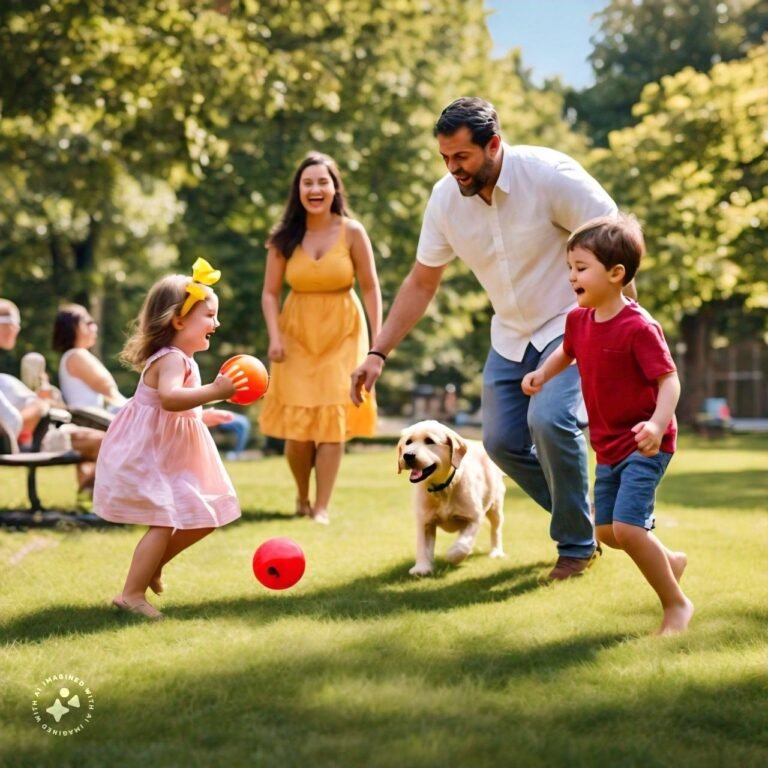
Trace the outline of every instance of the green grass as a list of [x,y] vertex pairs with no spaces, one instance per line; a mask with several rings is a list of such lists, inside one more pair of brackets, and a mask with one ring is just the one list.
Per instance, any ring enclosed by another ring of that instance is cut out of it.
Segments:
[[[655,596],[626,556],[610,550],[584,579],[553,585],[541,581],[556,552],[548,537],[548,517],[511,486],[506,497],[505,561],[488,560],[488,528],[480,533],[478,553],[457,569],[441,565],[434,579],[415,580],[406,573],[413,562],[414,536],[407,478],[397,475],[393,448],[365,450],[345,456],[330,528],[292,518],[293,486],[282,458],[229,465],[244,508],[243,519],[193,547],[167,569],[167,593],[157,601],[169,619],[156,625],[111,612],[105,604],[119,589],[140,529],[0,531],[0,634],[4,643],[0,656],[0,766],[136,766],[381,767],[471,765],[475,767],[760,766],[768,764],[766,621],[767,617],[768,441],[763,436],[704,443],[686,437],[659,492],[658,533],[667,545],[687,551],[690,559],[683,585],[698,608],[689,633],[671,639],[651,636],[661,619]],[[43,732],[31,713],[35,689],[52,674],[78,675],[93,691],[92,721],[78,735],[56,736]],[[255,547],[272,536],[291,536],[306,550],[307,570],[302,582],[286,592],[268,592],[251,576],[250,561]],[[41,496],[49,503],[72,505],[73,468],[41,471]],[[24,473],[5,469],[1,473],[0,508],[24,503]],[[438,555],[446,550],[452,537],[438,532]]]

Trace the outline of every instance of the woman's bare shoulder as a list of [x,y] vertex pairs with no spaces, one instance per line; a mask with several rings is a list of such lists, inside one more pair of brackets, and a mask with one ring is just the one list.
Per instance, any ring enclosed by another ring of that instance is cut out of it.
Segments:
[[66,361],[67,368],[72,372],[86,368],[92,368],[98,360],[89,350],[83,347],[74,347],[69,350]]
[[347,229],[352,232],[364,232],[365,228],[363,224],[358,220],[350,217],[344,217],[344,223]]
[[350,239],[350,241],[354,241],[360,238],[364,239],[368,237],[367,231],[362,223],[356,219],[346,218],[345,223],[346,229]]

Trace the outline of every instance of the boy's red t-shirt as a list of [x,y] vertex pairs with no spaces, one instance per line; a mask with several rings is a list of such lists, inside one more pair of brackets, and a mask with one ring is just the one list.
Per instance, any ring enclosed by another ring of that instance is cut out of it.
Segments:
[[[633,300],[617,315],[607,322],[595,322],[592,308],[577,308],[568,313],[563,344],[565,353],[576,360],[581,378],[583,394],[588,415],[590,441],[600,464],[614,464],[621,461],[637,449],[632,428],[639,422],[648,420],[655,410],[658,392],[657,378],[677,370],[659,324]],[[673,453],[676,446],[677,423],[674,416],[663,437],[660,450]]]

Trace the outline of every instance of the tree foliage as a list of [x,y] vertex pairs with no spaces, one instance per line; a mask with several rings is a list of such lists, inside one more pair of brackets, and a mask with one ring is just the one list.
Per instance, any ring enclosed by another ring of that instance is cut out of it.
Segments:
[[[333,155],[341,167],[353,209],[370,230],[387,304],[414,259],[423,208],[441,169],[431,130],[440,108],[458,95],[472,92],[494,99],[515,140],[584,148],[561,121],[562,96],[532,87],[516,53],[493,63],[482,0],[454,2],[449,13],[432,0],[221,0],[208,4],[179,0],[137,4],[123,0],[11,0],[0,11],[0,47],[14,53],[0,60],[0,279],[3,293],[18,301],[27,320],[20,352],[31,346],[47,353],[52,316],[59,300],[80,300],[102,321],[102,354],[110,367],[149,284],[163,271],[185,271],[199,254],[222,268],[222,327],[214,355],[200,361],[209,374],[220,358],[239,350],[264,356],[267,344],[259,307],[266,238],[286,198],[293,170],[307,150],[318,149]],[[393,372],[380,391],[408,388],[416,376],[452,365],[470,380],[478,372],[487,343],[489,311],[474,279],[459,269],[449,278],[431,314],[393,360]]]
[[[635,213],[643,222],[649,251],[637,280],[644,304],[665,320],[673,335],[678,327],[690,351],[691,385],[694,394],[701,381],[713,335],[728,322],[731,341],[747,328],[753,334],[757,326],[764,329],[768,313],[768,155],[765,150],[768,133],[768,46],[754,47],[746,58],[717,64],[706,74],[690,68],[646,86],[634,111],[638,124],[610,134],[610,149],[595,152],[596,172],[612,191],[620,205]],[[742,322],[732,323],[734,311]]]
[[574,111],[578,123],[584,126],[597,145],[607,146],[609,131],[632,125],[635,120],[632,110],[646,84],[689,67],[705,74],[716,63],[743,57],[751,47],[760,43],[768,28],[768,11],[765,4],[750,0],[610,0],[606,8],[596,15],[600,25],[599,31],[592,39],[593,49],[589,57],[596,82],[591,88],[568,94],[567,105]]
[[[767,27],[765,5],[749,0],[611,0],[603,12],[592,58],[597,84],[570,99],[594,138],[611,146],[588,154],[586,137],[562,119],[566,89],[556,80],[536,88],[518,50],[493,60],[483,0],[457,0],[446,14],[444,4],[429,0],[170,0],[139,4],[124,0],[7,0],[0,11],[0,134],[0,293],[19,302],[26,322],[18,354],[32,348],[50,354],[50,326],[59,301],[80,300],[102,321],[102,356],[129,392],[135,375],[119,371],[115,361],[127,327],[154,278],[168,271],[185,271],[201,255],[223,270],[220,332],[214,352],[199,361],[208,376],[225,356],[243,350],[264,357],[268,345],[260,308],[266,239],[284,204],[294,167],[310,148],[330,153],[341,167],[352,208],[371,234],[387,307],[414,260],[424,206],[434,183],[444,172],[431,131],[442,106],[459,95],[480,94],[496,104],[506,141],[552,146],[587,162],[596,177],[645,224],[650,253],[639,278],[643,301],[694,349],[705,350],[713,333],[734,335],[763,326],[766,307],[766,51],[759,43]],[[488,342],[490,306],[474,277],[459,263],[452,265],[428,314],[390,360],[378,394],[386,407],[395,407],[418,381],[460,384],[465,396],[476,397]]]

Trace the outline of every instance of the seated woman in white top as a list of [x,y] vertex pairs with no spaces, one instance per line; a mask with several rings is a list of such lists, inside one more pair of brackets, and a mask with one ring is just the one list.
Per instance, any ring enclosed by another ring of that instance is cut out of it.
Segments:
[[98,326],[85,307],[73,303],[59,308],[54,324],[53,343],[54,349],[62,354],[59,366],[59,388],[68,407],[95,407],[116,412],[127,400],[120,392],[114,378],[104,365],[90,350],[95,343],[98,335]]

